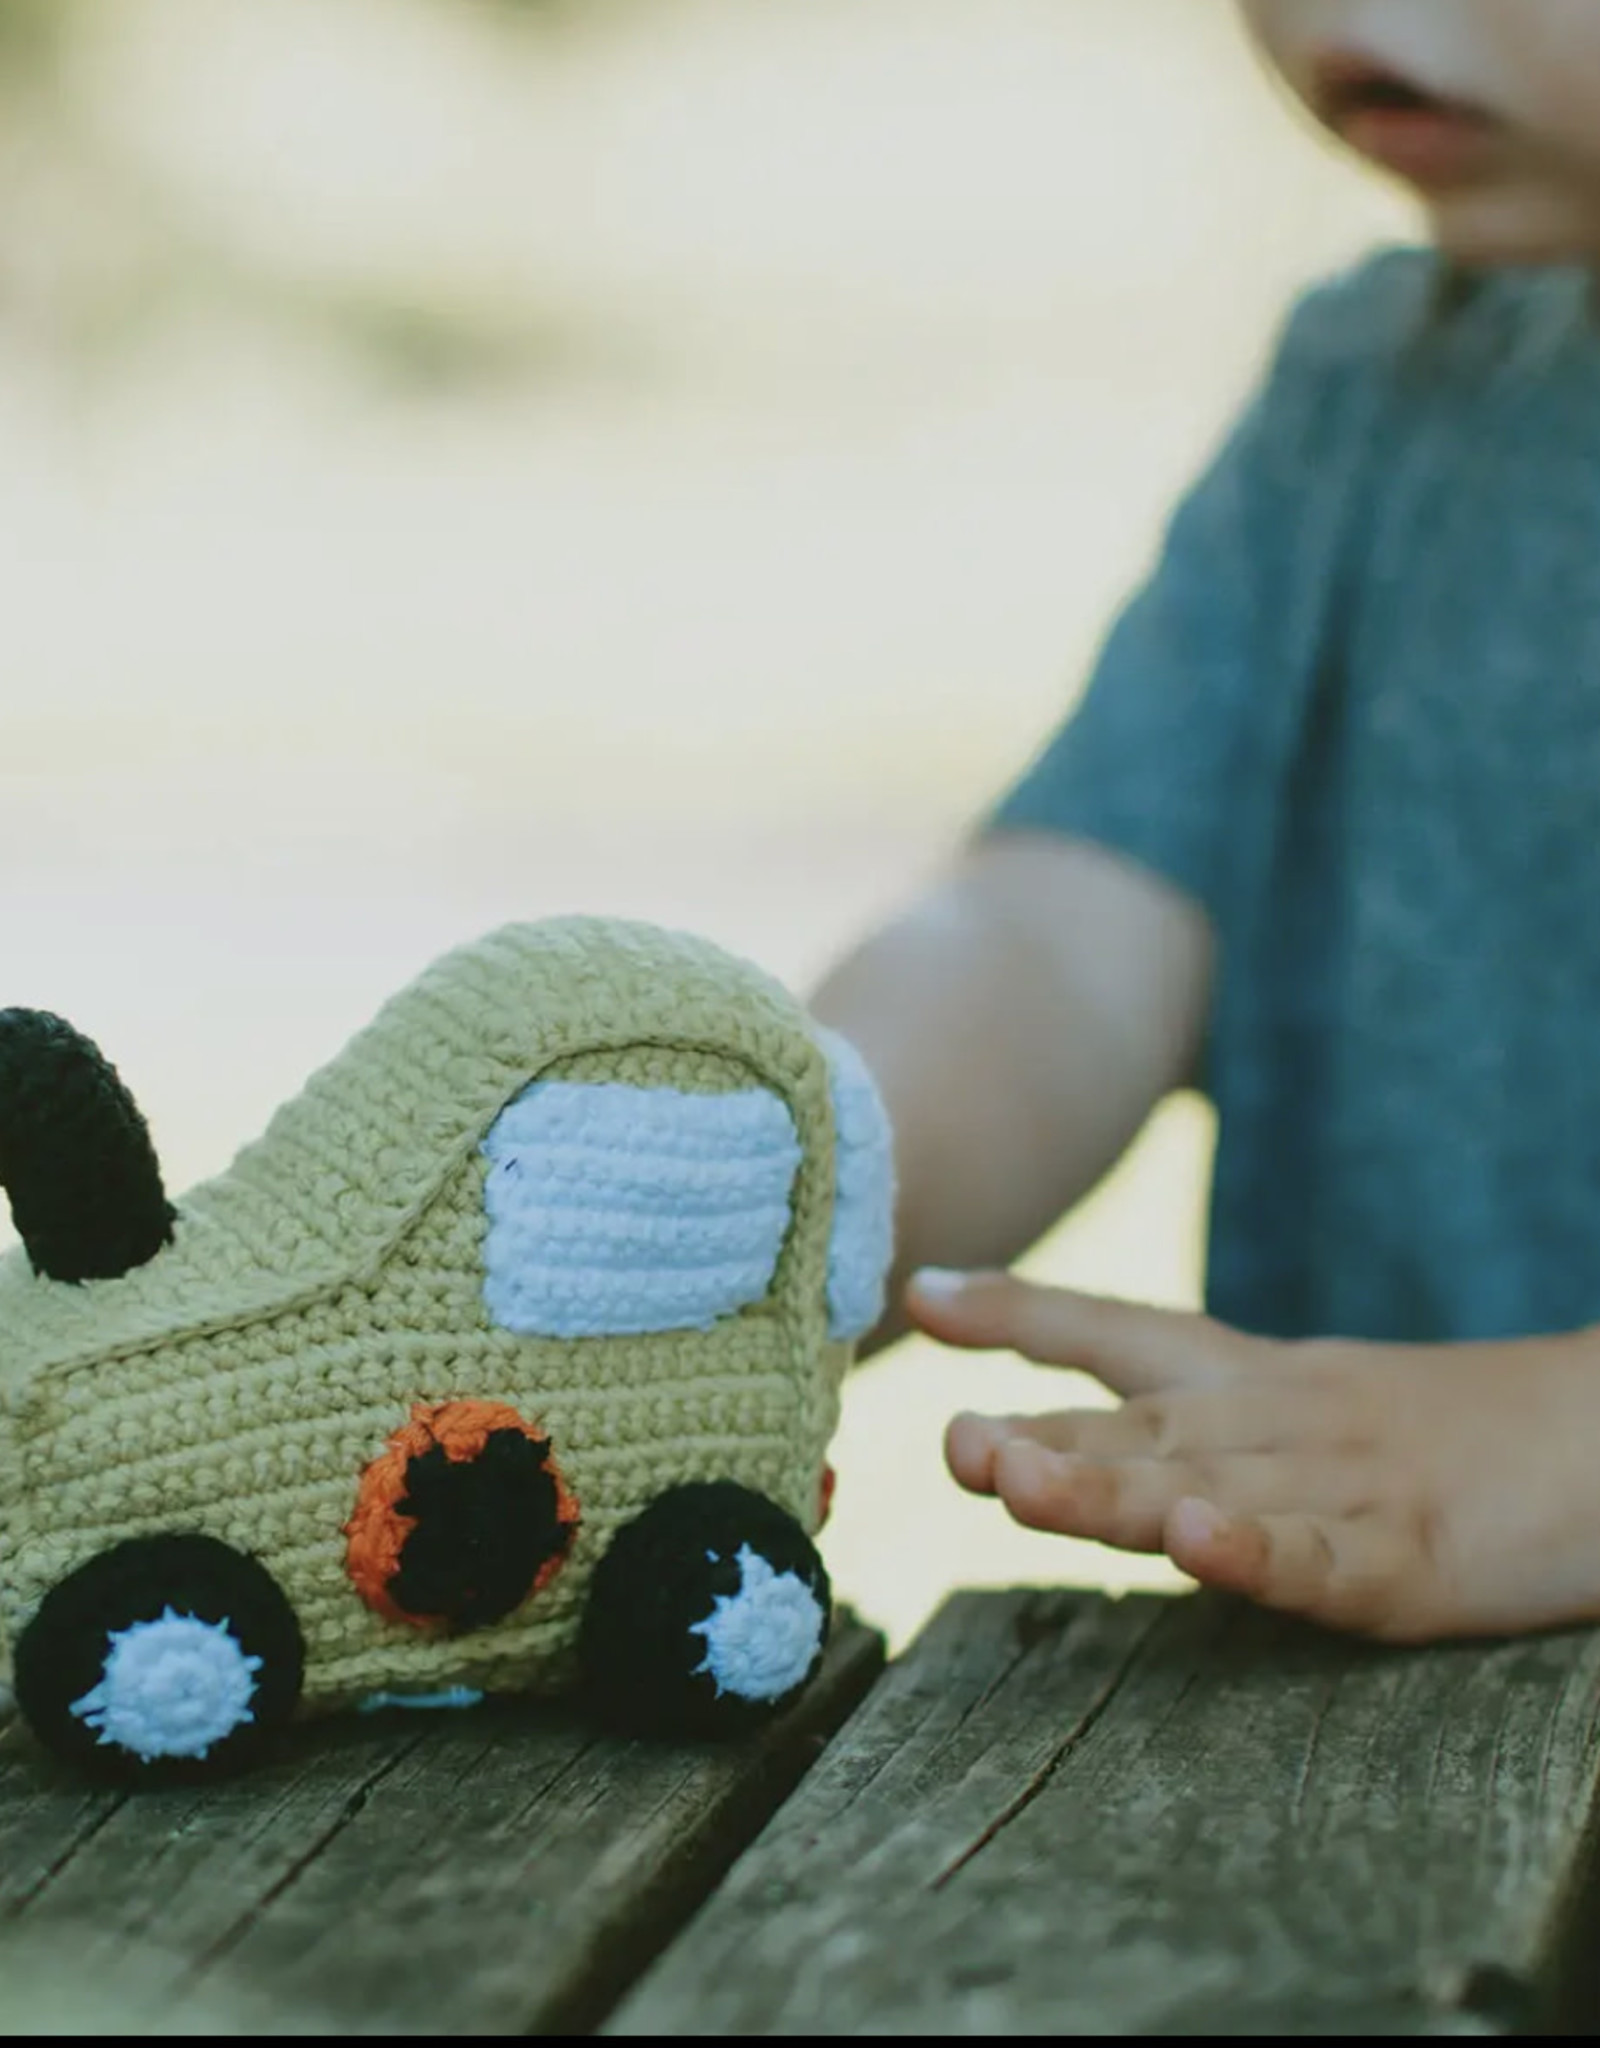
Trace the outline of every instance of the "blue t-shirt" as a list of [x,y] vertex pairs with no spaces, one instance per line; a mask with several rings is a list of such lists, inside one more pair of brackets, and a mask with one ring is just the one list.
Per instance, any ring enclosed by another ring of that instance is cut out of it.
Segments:
[[1600,1320],[1600,325],[1588,278],[1571,271],[1503,272],[1451,306],[1430,253],[1387,252],[1299,304],[1257,398],[1171,522],[1156,570],[1113,629],[1082,704],[995,813],[996,825],[1049,829],[1098,841],[1165,877],[1206,906],[1220,947],[1204,1079],[1220,1116],[1206,1286],[1212,1313],[1258,1333],[1434,1341],[1549,1332]]

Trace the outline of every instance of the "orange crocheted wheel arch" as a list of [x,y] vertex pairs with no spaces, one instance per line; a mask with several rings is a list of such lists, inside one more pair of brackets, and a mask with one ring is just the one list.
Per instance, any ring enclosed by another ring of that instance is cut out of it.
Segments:
[[[439,1446],[452,1463],[467,1463],[482,1453],[491,1435],[511,1428],[534,1442],[548,1443],[548,1432],[529,1422],[507,1403],[461,1398],[440,1404],[415,1403],[409,1420],[389,1438],[385,1450],[364,1469],[359,1482],[355,1510],[346,1525],[346,1572],[363,1601],[383,1617],[418,1629],[433,1626],[439,1617],[417,1616],[397,1606],[388,1588],[400,1565],[401,1551],[416,1522],[398,1509],[408,1490],[409,1461]],[[558,1520],[571,1534],[580,1522],[579,1504],[552,1456],[544,1464],[556,1487]],[[528,1598],[542,1590],[560,1569],[570,1551],[570,1542],[542,1566],[528,1589]]]

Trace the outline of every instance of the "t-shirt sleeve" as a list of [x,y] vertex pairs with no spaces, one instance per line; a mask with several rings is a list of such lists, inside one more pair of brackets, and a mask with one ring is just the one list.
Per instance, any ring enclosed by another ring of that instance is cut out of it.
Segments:
[[1154,569],[1113,624],[1079,705],[983,823],[985,833],[1036,828],[1095,841],[1164,876],[1223,921],[1235,879],[1256,850],[1245,842],[1261,812],[1262,782],[1282,769],[1286,717],[1316,654],[1305,629],[1307,577],[1324,578],[1335,550],[1333,498],[1345,497],[1350,465],[1334,439],[1352,427],[1343,395],[1363,321],[1350,296],[1372,298],[1371,277],[1321,287],[1302,300],[1287,323],[1269,370],[1212,462],[1183,498],[1167,527]]

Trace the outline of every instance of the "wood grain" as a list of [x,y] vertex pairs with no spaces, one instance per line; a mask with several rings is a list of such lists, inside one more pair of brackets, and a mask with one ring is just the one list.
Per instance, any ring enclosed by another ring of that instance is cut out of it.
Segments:
[[233,1783],[187,1792],[88,1793],[13,1731],[0,1742],[0,1988],[29,1976],[30,2013],[50,1997],[39,1957],[80,2027],[86,1987],[98,1987],[121,2027],[173,2030],[420,2032],[565,2032],[591,2027],[706,1894],[797,1781],[882,1668],[881,1639],[849,1621],[838,1627],[823,1671],[797,1710],[761,1737],[734,1747],[674,1747],[601,1739],[559,1712],[511,1702],[449,1715],[390,1714],[304,1734],[264,1768]]
[[1013,1593],[958,1595],[883,1682],[696,1920],[622,2005],[606,2028],[617,2033],[1499,2032],[1596,2018],[1591,1822],[1600,1760],[1600,1637],[1586,1631],[1490,1645],[1387,1652],[1278,1621],[1230,1602]]

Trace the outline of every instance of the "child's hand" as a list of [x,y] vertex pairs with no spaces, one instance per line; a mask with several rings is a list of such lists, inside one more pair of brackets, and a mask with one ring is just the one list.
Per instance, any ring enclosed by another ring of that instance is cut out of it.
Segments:
[[913,1278],[906,1300],[916,1325],[949,1345],[1014,1350],[1040,1363],[1085,1370],[1126,1399],[1116,1410],[1069,1410],[1031,1418],[958,1415],[946,1432],[951,1472],[968,1491],[995,1494],[1024,1525],[1166,1555],[1195,1579],[1325,1623],[1397,1641],[1518,1630],[1600,1616],[1600,1333],[1423,1348],[1333,1340],[1294,1344],[1249,1337],[1205,1318],[1028,1284],[1003,1273],[922,1273]]

